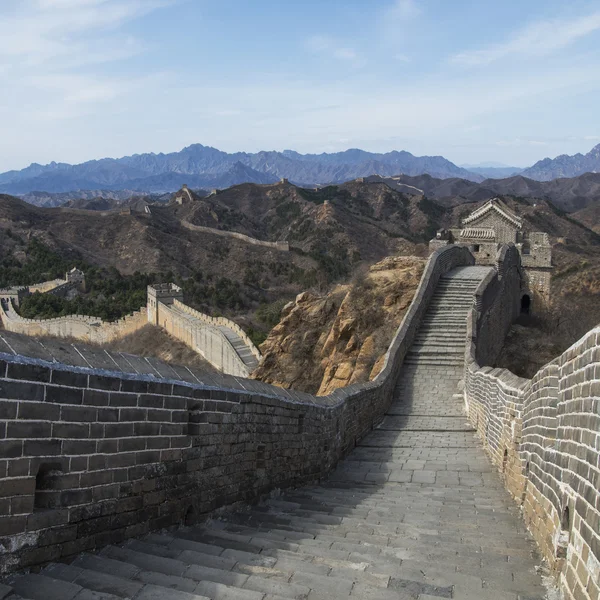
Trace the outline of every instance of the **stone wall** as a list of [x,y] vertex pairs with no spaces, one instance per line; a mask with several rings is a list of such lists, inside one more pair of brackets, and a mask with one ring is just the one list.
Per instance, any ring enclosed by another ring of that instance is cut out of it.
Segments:
[[105,322],[98,318],[84,315],[72,315],[45,320],[37,319],[24,319],[9,305],[0,307],[0,318],[6,330],[31,336],[42,337],[47,336],[76,339],[82,341],[97,344],[104,344],[128,335],[147,325],[148,321],[146,307],[115,322]]
[[[158,324],[174,337],[183,342],[197,352],[221,372],[242,377],[249,377],[249,370],[222,331],[215,327],[188,317],[186,312],[173,305],[171,306],[158,302]],[[183,304],[177,303],[186,308]]]
[[[600,327],[594,329],[554,361],[544,367],[530,380],[521,379],[506,370],[481,367],[477,357],[495,325],[493,319],[485,320],[475,306],[468,322],[468,334],[473,342],[468,349],[465,376],[465,400],[469,418],[478,431],[491,458],[503,475],[507,488],[521,506],[524,519],[550,566],[559,579],[566,599],[598,599],[600,583]],[[495,284],[490,280],[482,282],[478,297],[490,297]],[[488,310],[509,319],[510,309],[492,302]]]
[[0,573],[54,560],[182,522],[192,522],[218,508],[240,502],[250,502],[275,489],[319,481],[380,421],[390,405],[402,363],[442,275],[457,266],[473,264],[474,260],[465,248],[450,247],[432,254],[413,301],[387,353],[384,368],[374,381],[337,390],[326,397],[316,397],[251,380],[209,374],[201,384],[67,366],[0,353],[0,516]]
[[241,338],[257,360],[261,360],[261,353],[243,329],[233,321],[223,317],[212,317],[193,309],[182,302],[174,301],[174,306],[198,320],[212,326],[219,327],[223,326],[233,331]]
[[54,279],[56,280],[47,281],[42,283],[29,286],[29,292],[34,293],[38,292],[41,293],[47,293],[57,288],[66,284],[68,282],[64,279]]
[[521,268],[520,255],[516,247],[512,244],[503,246],[497,251],[495,270],[487,276],[479,287],[475,295],[475,305],[480,316],[477,322],[477,343],[474,347],[477,361],[483,365],[493,364],[498,357],[504,343],[505,336],[516,318],[519,314],[523,272]]
[[290,247],[289,243],[287,241],[281,242],[272,242],[259,240],[238,232],[230,231],[226,231],[208,227],[195,225],[184,220],[181,225],[190,230],[226,237],[235,238],[254,245],[266,247],[282,251],[289,251]]

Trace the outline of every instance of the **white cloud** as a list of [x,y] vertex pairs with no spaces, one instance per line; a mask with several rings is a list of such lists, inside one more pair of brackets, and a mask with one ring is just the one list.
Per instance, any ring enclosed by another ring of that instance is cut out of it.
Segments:
[[518,32],[505,42],[493,45],[477,50],[463,52],[453,55],[450,60],[454,63],[467,66],[485,66],[499,60],[518,57],[543,57],[572,44],[580,39],[600,30],[600,11],[592,14],[567,21],[562,19],[545,20],[533,23]]
[[309,38],[306,42],[306,46],[311,52],[321,54],[343,61],[351,62],[356,66],[362,66],[365,60],[359,55],[357,51],[352,48],[345,45],[332,37],[324,35],[316,35]]
[[129,36],[124,36],[117,29],[126,22],[148,13],[166,4],[165,0],[22,0],[12,12],[0,9],[0,64],[8,64],[16,70],[44,65],[53,68],[72,66],[75,56],[77,65],[110,61],[129,55],[139,43]]

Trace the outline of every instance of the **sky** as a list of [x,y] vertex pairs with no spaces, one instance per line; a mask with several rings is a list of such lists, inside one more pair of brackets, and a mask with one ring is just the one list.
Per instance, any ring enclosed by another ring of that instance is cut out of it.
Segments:
[[443,155],[457,164],[491,162],[525,167],[544,157],[587,152],[600,141],[600,2],[594,0],[326,0],[31,0],[0,0],[0,172],[51,161],[77,163],[92,159],[148,152],[172,152],[196,142],[230,152],[292,149],[301,152],[331,152],[357,147],[372,151],[406,150],[416,155]]

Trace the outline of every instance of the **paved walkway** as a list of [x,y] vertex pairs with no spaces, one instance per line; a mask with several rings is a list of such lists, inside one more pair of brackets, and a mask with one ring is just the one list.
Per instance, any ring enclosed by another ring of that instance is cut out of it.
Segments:
[[[324,484],[289,492],[258,507],[205,524],[105,548],[98,556],[82,555],[71,566],[53,565],[41,574],[20,578],[13,584],[20,595],[31,600],[79,600],[129,598],[140,600],[279,600],[289,598],[316,600],[358,599],[367,600],[393,600],[454,598],[462,600],[540,600],[546,595],[535,569],[539,562],[533,542],[528,538],[518,511],[486,457],[464,415],[456,388],[462,374],[462,361],[441,354],[457,355],[454,347],[450,351],[430,340],[428,349],[406,367],[396,389],[395,401],[379,428],[366,437]],[[439,285],[444,291],[431,307],[428,321],[438,323],[432,333],[440,333],[449,309],[444,299],[457,294],[470,296],[484,272],[476,269],[457,271]],[[90,596],[90,589],[110,596]],[[458,309],[466,316],[468,302]]]

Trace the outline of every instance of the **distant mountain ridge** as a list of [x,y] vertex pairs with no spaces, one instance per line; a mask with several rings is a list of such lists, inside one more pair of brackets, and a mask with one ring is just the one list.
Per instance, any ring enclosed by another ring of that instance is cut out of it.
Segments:
[[535,181],[519,175],[504,179],[487,179],[481,183],[477,183],[458,178],[437,179],[426,174],[412,177],[404,175],[391,178],[382,178],[375,176],[367,178],[368,182],[382,181],[397,191],[409,194],[420,193],[447,206],[453,206],[469,202],[479,202],[495,196],[509,196],[525,198],[550,200],[554,205],[566,212],[574,212],[591,205],[600,203],[600,173],[586,173],[577,177],[556,179],[551,181]]
[[541,181],[549,181],[553,179],[569,177],[575,177],[587,173],[600,173],[600,143],[590,150],[587,154],[578,153],[574,155],[561,155],[553,159],[546,158],[536,163],[532,166],[522,171],[522,176]]
[[429,156],[417,157],[406,151],[394,151],[382,154],[355,149],[329,154],[302,154],[289,150],[281,152],[263,151],[256,153],[228,153],[195,143],[178,152],[167,154],[141,154],[115,159],[107,158],[74,165],[53,162],[47,165],[33,164],[24,169],[0,174],[0,192],[23,195],[36,191],[51,193],[61,193],[79,190],[131,190],[135,192],[159,193],[177,190],[183,182],[195,188],[223,188],[242,183],[273,183],[284,177],[297,184],[310,185],[340,183],[364,176],[376,174],[390,176],[399,174],[416,175],[427,173],[437,178],[458,177],[481,182],[483,177],[463,169],[441,156]]

